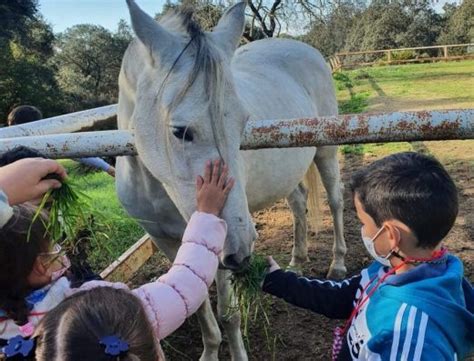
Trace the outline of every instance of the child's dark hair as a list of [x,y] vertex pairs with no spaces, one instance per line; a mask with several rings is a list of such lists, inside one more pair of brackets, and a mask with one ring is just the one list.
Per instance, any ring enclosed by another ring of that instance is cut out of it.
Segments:
[[23,105],[15,108],[9,113],[7,121],[9,126],[23,124],[42,119],[43,115],[39,109],[33,106],[29,105]]
[[358,197],[364,209],[374,220],[376,224],[380,227],[385,220],[396,219],[402,222],[410,228],[418,240],[417,247],[429,249],[435,248],[448,233],[454,224],[458,211],[458,200],[456,186],[444,168],[435,158],[414,152],[405,152],[391,155],[376,161],[354,174],[350,184],[353,194]]
[[107,336],[115,336],[128,344],[128,351],[118,358],[122,361],[152,361],[161,360],[157,341],[140,300],[128,291],[109,287],[100,287],[80,292],[68,298],[47,314],[39,325],[35,335],[37,341],[36,356],[36,361],[48,361],[52,360],[73,361],[91,360],[98,361],[110,361],[112,357],[106,354],[104,346],[100,344],[100,339]]
[[41,153],[33,149],[23,146],[18,146],[0,155],[0,167],[5,166],[14,162],[26,158],[45,158]]
[[14,207],[12,217],[6,225],[0,229],[0,309],[6,312],[7,316],[15,321],[19,325],[27,324],[29,310],[24,298],[32,291],[28,282],[28,277],[33,269],[34,264],[39,254],[48,251],[49,245],[49,240],[46,235],[45,220],[46,215],[42,214],[32,223],[34,216],[36,213],[36,208],[28,204],[24,204]]

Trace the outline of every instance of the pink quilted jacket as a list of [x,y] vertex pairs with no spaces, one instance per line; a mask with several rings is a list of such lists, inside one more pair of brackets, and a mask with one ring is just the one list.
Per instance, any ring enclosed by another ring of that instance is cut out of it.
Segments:
[[[222,250],[226,236],[227,228],[225,221],[211,214],[196,212],[191,218],[185,231],[182,242],[172,266],[169,271],[154,282],[146,284],[132,291],[142,302],[156,335],[159,340],[163,339],[182,325],[186,318],[195,313],[207,296],[209,287],[213,282],[218,266],[218,256]],[[119,283],[112,283],[100,281],[86,282],[82,287],[70,291],[76,292],[97,287],[105,286],[128,289],[126,285]]]
[[[169,271],[154,282],[146,284],[132,291],[142,302],[147,315],[152,325],[158,341],[165,338],[183,324],[186,318],[195,312],[204,301],[208,293],[208,288],[213,281],[218,267],[218,256],[222,250],[227,231],[226,223],[222,219],[210,214],[195,212],[191,218],[185,231],[182,242],[172,267]],[[45,314],[67,297],[77,292],[99,287],[110,287],[124,289],[129,289],[124,283],[113,283],[102,281],[93,281],[85,283],[79,288],[72,289],[66,277],[62,277],[56,282],[45,287],[45,297],[33,307],[28,326],[31,328],[31,334]],[[22,333],[21,328],[10,319],[0,317],[0,339],[8,339]],[[164,356],[160,350],[159,360],[164,360]]]

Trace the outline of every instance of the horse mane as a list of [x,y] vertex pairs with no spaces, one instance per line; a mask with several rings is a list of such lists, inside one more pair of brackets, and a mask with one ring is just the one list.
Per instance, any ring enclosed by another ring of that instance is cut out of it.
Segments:
[[[194,16],[194,10],[186,6],[169,11],[159,19],[159,23],[169,31],[182,34],[188,39],[188,42],[176,59],[164,81],[162,87],[166,86],[166,80],[173,71],[175,67],[179,66],[179,61],[184,53],[190,53],[193,60],[192,68],[186,81],[182,88],[173,101],[172,101],[167,113],[170,114],[175,107],[181,102],[195,82],[199,75],[203,74],[204,86],[209,106],[209,114],[214,138],[217,148],[222,159],[226,159],[226,136],[223,112],[224,95],[225,85],[227,84],[229,77],[225,75],[225,70],[223,66],[224,55],[221,50],[211,42],[207,34],[196,20]],[[170,125],[170,120],[168,116],[167,125]]]
[[202,28],[196,19],[194,15],[194,9],[188,6],[179,6],[179,7],[172,9],[168,11],[158,19],[159,23],[168,30],[172,32],[180,33],[185,34],[191,37],[201,36],[205,34]]

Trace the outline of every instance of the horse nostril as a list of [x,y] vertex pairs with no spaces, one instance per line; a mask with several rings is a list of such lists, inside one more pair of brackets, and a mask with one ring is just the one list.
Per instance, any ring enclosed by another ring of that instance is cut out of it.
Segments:
[[242,262],[240,266],[242,270],[243,269],[247,269],[249,267],[250,263],[251,256],[247,256]]
[[224,267],[233,271],[238,270],[241,268],[241,264],[237,259],[236,254],[232,254],[225,256],[223,262]]

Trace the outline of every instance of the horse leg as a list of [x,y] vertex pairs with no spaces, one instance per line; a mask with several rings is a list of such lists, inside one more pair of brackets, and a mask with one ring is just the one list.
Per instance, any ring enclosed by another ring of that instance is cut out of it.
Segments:
[[344,237],[343,228],[343,210],[344,208],[342,190],[343,186],[341,182],[339,164],[337,156],[337,146],[325,146],[323,147],[318,147],[315,158],[315,162],[320,173],[322,181],[328,196],[328,200],[334,223],[334,232],[333,259],[327,276],[328,278],[339,279],[345,277],[347,270],[345,266],[344,259],[347,249]]
[[218,297],[218,303],[217,307],[219,320],[223,327],[228,339],[229,347],[232,361],[247,361],[248,359],[247,353],[244,344],[240,327],[241,321],[240,312],[236,311],[237,307],[237,303],[231,288],[230,277],[230,271],[224,270],[219,270],[217,273],[216,281]]
[[200,359],[200,361],[218,361],[218,353],[222,338],[221,332],[214,314],[212,308],[210,301],[208,296],[196,313],[201,330],[204,349]]
[[[204,349],[200,359],[202,361],[218,361],[218,352],[221,342],[221,333],[210,303],[209,297],[208,297],[196,312],[196,314],[201,330]],[[157,246],[170,260],[174,259],[182,242],[171,239],[151,236],[152,239]]]
[[304,263],[308,261],[307,236],[307,218],[306,211],[308,192],[302,182],[297,187],[287,198],[287,202],[293,214],[293,227],[294,243],[292,251],[292,258],[290,264],[290,268],[298,270],[301,270]]

